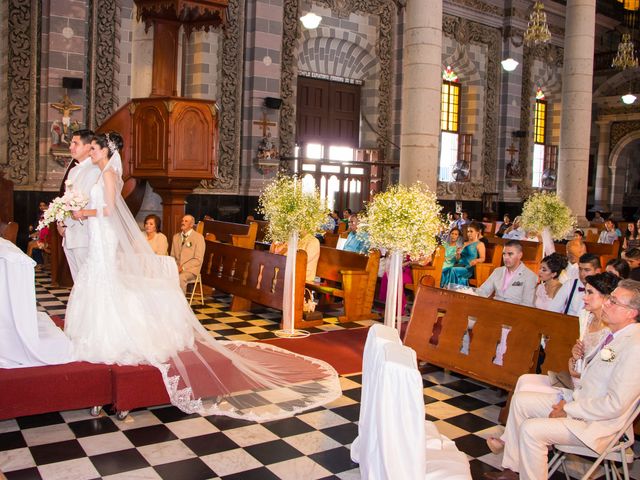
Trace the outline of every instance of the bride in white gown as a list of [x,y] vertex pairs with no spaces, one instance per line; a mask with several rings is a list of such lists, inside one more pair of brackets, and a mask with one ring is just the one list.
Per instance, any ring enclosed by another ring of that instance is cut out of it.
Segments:
[[148,244],[120,194],[122,188],[121,135],[113,133],[97,135],[92,143],[91,158],[103,171],[91,191],[89,202],[84,209],[74,213],[74,218],[89,223],[90,241],[87,261],[79,273],[69,299],[65,320],[65,331],[72,341],[76,360],[124,365],[149,364],[158,368],[162,374],[171,402],[186,413],[219,414],[261,421],[282,418],[331,401],[341,395],[337,372],[327,363],[258,342],[217,342],[201,325],[191,310],[179,286],[177,267],[172,257],[155,255]]

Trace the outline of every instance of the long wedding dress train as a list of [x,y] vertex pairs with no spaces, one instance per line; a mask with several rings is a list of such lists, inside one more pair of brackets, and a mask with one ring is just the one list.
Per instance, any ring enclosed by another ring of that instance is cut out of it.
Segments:
[[[87,260],[80,272],[69,299],[65,320],[65,331],[73,343],[75,359],[121,365],[149,364],[158,368],[162,374],[171,402],[186,413],[216,414],[261,421],[281,418],[330,402],[341,394],[337,372],[327,363],[258,342],[217,342],[195,317],[179,286],[176,264],[171,257],[154,255],[119,193],[122,187],[120,155],[115,152],[91,192],[88,208],[97,210],[97,216],[89,218],[90,246]],[[105,178],[104,172],[115,171],[116,184]]]

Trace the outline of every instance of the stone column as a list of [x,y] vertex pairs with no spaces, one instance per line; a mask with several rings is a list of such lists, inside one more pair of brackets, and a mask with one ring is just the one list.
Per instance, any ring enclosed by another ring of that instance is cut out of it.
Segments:
[[599,139],[597,155],[596,181],[595,184],[595,204],[594,209],[605,212],[609,211],[609,168],[608,164],[609,152],[609,145],[610,129],[611,123],[608,121],[596,121],[599,128]]
[[595,0],[568,0],[566,11],[562,97],[562,110],[557,188],[558,194],[568,205],[581,223],[586,222],[586,211],[591,117],[592,107],[592,84],[595,22]]
[[439,160],[438,152],[440,133],[442,38],[442,0],[426,1],[409,0],[405,12],[403,77],[402,93],[401,142],[400,167],[400,184],[411,184],[419,180],[435,192],[437,185]]

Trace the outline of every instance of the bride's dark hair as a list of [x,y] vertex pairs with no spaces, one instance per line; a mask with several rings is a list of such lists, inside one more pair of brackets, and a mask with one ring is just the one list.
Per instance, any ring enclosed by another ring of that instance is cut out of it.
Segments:
[[121,151],[123,144],[123,140],[121,135],[117,132],[112,132],[96,134],[93,140],[102,148],[106,148],[109,150],[108,157],[109,159],[117,151]]

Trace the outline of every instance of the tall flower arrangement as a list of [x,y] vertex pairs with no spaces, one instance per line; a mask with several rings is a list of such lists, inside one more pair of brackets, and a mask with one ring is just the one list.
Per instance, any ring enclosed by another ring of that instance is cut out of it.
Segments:
[[328,213],[321,200],[319,191],[316,187],[312,192],[304,192],[301,180],[294,176],[282,176],[278,177],[267,185],[260,197],[258,210],[268,222],[267,239],[273,242],[288,242],[287,257],[284,284],[283,315],[283,330],[275,333],[285,337],[296,337],[308,335],[308,332],[294,330],[295,270],[295,263],[299,233],[316,233],[325,221]]
[[562,239],[574,229],[576,224],[576,219],[573,215],[569,207],[555,193],[549,192],[539,192],[532,195],[528,198],[523,207],[523,211],[521,217],[521,224],[525,230],[534,230],[542,234],[545,255],[551,254],[555,250],[553,246],[553,239],[557,240]]
[[376,195],[366,208],[360,219],[358,234],[367,236],[372,247],[388,250],[391,254],[388,274],[389,278],[385,312],[385,324],[391,326],[397,321],[396,328],[400,329],[401,279],[402,261],[405,254],[415,259],[431,255],[437,246],[436,236],[441,231],[443,224],[440,215],[442,208],[438,203],[435,194],[419,182],[410,186],[398,185],[390,186],[387,190]]
[[316,233],[321,225],[326,222],[328,211],[323,206],[318,189],[316,187],[313,192],[303,192],[302,181],[294,176],[280,176],[267,185],[260,197],[258,212],[264,215],[265,220],[269,221],[267,239],[274,242],[287,242],[293,232]]

